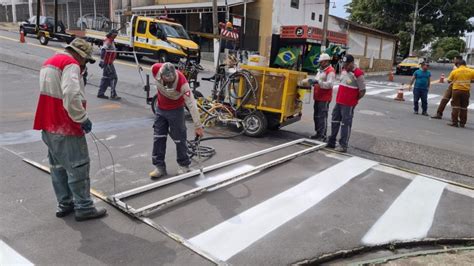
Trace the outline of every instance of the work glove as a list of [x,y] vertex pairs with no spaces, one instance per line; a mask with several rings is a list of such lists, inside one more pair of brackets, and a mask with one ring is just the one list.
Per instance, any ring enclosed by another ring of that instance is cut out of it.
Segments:
[[92,122],[88,119],[86,119],[82,124],[81,122],[81,127],[83,131],[87,134],[87,133],[91,132],[92,128]]
[[103,69],[105,65],[103,61],[100,61],[99,63],[99,67]]

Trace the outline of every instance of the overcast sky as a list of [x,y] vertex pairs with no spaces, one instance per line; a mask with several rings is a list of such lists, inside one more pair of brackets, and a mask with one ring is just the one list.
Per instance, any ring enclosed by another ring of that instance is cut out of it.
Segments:
[[[344,7],[344,5],[349,3],[352,1],[350,0],[337,0],[333,1],[331,1],[330,10],[330,14],[333,15],[344,18],[347,18],[348,16]],[[332,7],[334,4],[334,2],[335,2],[336,8],[332,8]]]

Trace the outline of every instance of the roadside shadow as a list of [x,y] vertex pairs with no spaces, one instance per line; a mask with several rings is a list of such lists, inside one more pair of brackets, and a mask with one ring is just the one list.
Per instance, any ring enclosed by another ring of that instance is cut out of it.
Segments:
[[[147,265],[151,262],[162,265],[170,263],[171,265],[176,259],[176,251],[167,246],[165,241],[151,241],[134,235],[136,230],[143,230],[143,225],[135,221],[130,221],[134,224],[127,229],[133,233],[128,234],[117,231],[108,226],[103,220],[93,220],[78,223],[72,219],[63,219],[69,227],[81,234],[80,246],[77,251],[94,258],[103,263],[109,265]],[[142,235],[146,236],[147,232],[142,232]]]

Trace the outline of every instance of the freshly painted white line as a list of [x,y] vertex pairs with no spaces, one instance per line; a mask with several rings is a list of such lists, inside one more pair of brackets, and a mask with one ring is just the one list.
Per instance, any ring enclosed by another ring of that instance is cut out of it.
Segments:
[[201,186],[205,186],[217,183],[227,179],[233,176],[237,176],[238,175],[249,171],[255,168],[255,167],[251,165],[246,164],[241,166],[240,166],[224,173],[213,176],[206,176],[198,178],[195,182],[196,185]]
[[378,90],[373,90],[366,92],[366,95],[374,95],[386,92],[393,91],[395,90],[393,89],[376,89]]
[[190,242],[213,256],[225,261],[279,227],[297,216],[301,214],[321,201],[355,177],[366,171],[377,164],[377,162],[355,157],[351,157],[309,178],[297,185],[229,219],[190,239]]
[[469,109],[470,109],[474,110],[474,103],[473,103],[469,105],[468,108]]
[[446,184],[445,183],[419,176],[417,176],[397,198],[386,211],[369,230],[362,239],[362,244],[371,245],[383,244],[395,241],[400,241],[417,240],[426,237],[428,232],[432,225],[436,209]]
[[17,252],[1,240],[0,241],[0,265],[35,265],[22,256]]

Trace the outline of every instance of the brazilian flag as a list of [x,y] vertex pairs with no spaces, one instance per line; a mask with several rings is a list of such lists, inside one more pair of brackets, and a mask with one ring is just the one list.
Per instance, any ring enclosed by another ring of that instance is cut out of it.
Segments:
[[300,54],[300,49],[295,47],[283,47],[285,48],[280,48],[277,56],[275,60],[274,64],[283,67],[289,67],[293,66],[297,62],[299,54]]
[[309,51],[305,57],[303,64],[303,69],[308,71],[311,72],[316,72],[319,67],[319,57],[321,53],[321,47],[319,46],[312,45]]

